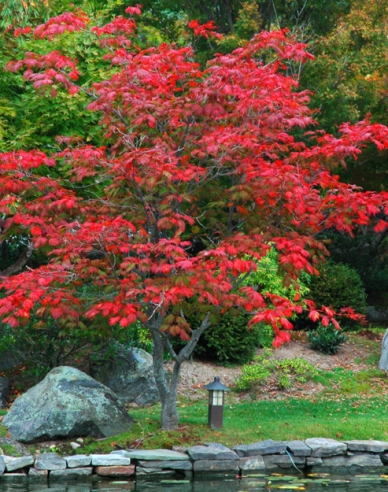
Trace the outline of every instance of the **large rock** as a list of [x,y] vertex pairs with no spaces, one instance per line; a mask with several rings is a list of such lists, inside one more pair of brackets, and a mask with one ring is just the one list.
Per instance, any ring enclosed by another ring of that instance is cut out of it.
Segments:
[[18,441],[28,443],[51,439],[83,436],[104,437],[115,435],[129,430],[133,422],[119,398],[108,388],[84,373],[74,368],[63,366],[54,369],[38,384],[16,399],[7,415],[3,420],[3,424],[8,428],[13,438]]
[[152,356],[143,350],[136,348],[127,348],[118,344],[114,356],[109,356],[105,353],[93,354],[90,365],[91,369],[91,374],[95,379],[108,387],[117,394],[122,401],[126,403],[135,403],[141,406],[149,406],[159,401],[159,396],[155,381],[153,374],[153,363]]

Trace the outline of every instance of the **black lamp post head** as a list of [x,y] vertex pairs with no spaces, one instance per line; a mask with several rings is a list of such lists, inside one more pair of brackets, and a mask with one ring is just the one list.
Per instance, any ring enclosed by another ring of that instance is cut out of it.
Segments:
[[231,391],[229,390],[231,389],[224,385],[220,382],[220,378],[217,376],[215,376],[213,382],[209,384],[204,386],[204,388],[210,391]]

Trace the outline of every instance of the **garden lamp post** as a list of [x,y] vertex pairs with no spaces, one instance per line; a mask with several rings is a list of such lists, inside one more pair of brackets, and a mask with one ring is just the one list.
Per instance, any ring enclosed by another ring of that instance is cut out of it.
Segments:
[[223,417],[224,395],[225,391],[231,391],[228,387],[222,384],[219,377],[214,377],[214,382],[213,382],[203,387],[209,391],[208,423],[209,427],[212,429],[217,429],[222,428],[223,422]]

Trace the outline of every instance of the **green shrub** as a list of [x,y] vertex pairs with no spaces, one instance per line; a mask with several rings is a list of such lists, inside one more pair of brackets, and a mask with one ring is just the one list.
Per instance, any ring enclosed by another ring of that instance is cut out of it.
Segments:
[[308,338],[311,348],[316,351],[331,355],[336,354],[340,345],[345,343],[346,339],[345,335],[339,330],[335,328],[331,322],[329,326],[325,327],[320,323],[317,328],[308,332]]
[[384,300],[388,291],[388,239],[386,236],[382,241],[380,235],[375,233],[370,225],[370,227],[357,229],[354,237],[336,232],[329,235],[330,243],[328,247],[332,260],[337,263],[344,263],[355,269],[359,274],[365,288],[367,295],[373,305],[377,301],[382,297]]
[[263,384],[271,377],[275,377],[279,387],[286,389],[292,387],[294,381],[304,383],[311,379],[318,374],[317,369],[303,358],[298,358],[279,360],[275,360],[271,359],[271,350],[265,350],[263,355],[255,357],[253,364],[243,366],[242,370],[242,374],[236,381],[236,389],[241,390],[248,390],[257,385]]
[[330,306],[337,310],[346,307],[351,307],[360,313],[366,313],[366,301],[365,290],[360,277],[356,270],[342,263],[334,263],[329,261],[320,268],[320,275],[312,278],[310,284],[310,296],[317,304],[322,305]]
[[196,348],[195,353],[199,357],[217,361],[222,364],[243,364],[252,360],[256,350],[260,343],[260,327],[255,327],[248,329],[249,316],[236,309],[232,309],[221,316],[219,322],[215,325],[210,327],[201,338]]
[[309,297],[309,285],[308,285],[310,276],[303,274],[299,280],[299,289],[292,285],[285,285],[284,280],[285,274],[279,270],[278,256],[275,249],[271,248],[266,255],[258,262],[256,271],[252,271],[244,280],[243,284],[247,286],[253,286],[260,292],[269,292],[272,294],[282,296],[292,300],[294,299],[296,293],[298,293],[302,299],[308,297]]
[[[194,352],[195,356],[217,361],[222,364],[243,364],[251,361],[255,354],[256,349],[260,347],[264,348],[272,346],[274,336],[272,328],[268,325],[259,324],[248,330],[248,323],[251,316],[242,312],[238,308],[234,308],[219,316],[217,321],[202,335]],[[266,255],[257,264],[257,269],[242,279],[242,285],[251,286],[265,295],[266,291],[292,300],[297,292],[296,286],[284,286],[284,274],[280,272],[276,250],[272,247]],[[298,293],[305,298],[309,290],[306,282],[302,281]],[[192,314],[189,319],[191,325],[195,328],[199,322]],[[174,340],[172,344],[178,348],[184,344],[179,340]]]
[[[329,261],[319,268],[320,276],[311,276],[309,286],[310,291],[307,297],[316,303],[317,307],[326,306],[333,308],[338,313],[342,308],[351,307],[358,313],[362,314],[366,314],[366,296],[364,287],[360,277],[356,270],[342,263],[334,263]],[[309,320],[306,315],[302,315],[298,319],[296,323],[297,328],[307,329],[311,329],[315,328],[316,324]],[[343,317],[341,320],[341,328],[346,329],[354,328],[357,324],[356,321]]]

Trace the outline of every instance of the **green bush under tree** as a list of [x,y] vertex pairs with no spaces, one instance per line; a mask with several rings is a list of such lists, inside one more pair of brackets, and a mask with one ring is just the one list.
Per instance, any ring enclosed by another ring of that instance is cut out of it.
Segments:
[[340,346],[345,343],[346,339],[345,335],[341,331],[334,327],[331,323],[326,327],[321,324],[314,330],[310,331],[308,334],[308,339],[310,344],[310,348],[316,351],[320,352],[324,354],[333,355],[337,353]]
[[[319,267],[320,275],[311,277],[309,283],[309,290],[308,298],[315,302],[318,308],[322,306],[330,307],[340,314],[341,309],[350,307],[357,313],[362,314],[366,314],[366,295],[363,283],[357,271],[353,268],[345,264],[329,261]],[[296,327],[300,329],[316,329],[316,324],[305,315],[300,315],[296,322]],[[340,324],[343,329],[353,329],[358,323],[346,317],[339,318],[339,319]]]
[[[222,364],[243,364],[249,362],[253,359],[257,348],[271,347],[274,338],[272,328],[264,324],[259,324],[250,328],[248,325],[251,315],[234,308],[218,317],[212,328],[206,331],[200,340],[194,353],[198,357],[217,361]],[[298,288],[292,285],[288,286],[284,284],[284,275],[280,270],[276,250],[272,247],[266,255],[257,264],[257,268],[242,279],[243,285],[252,286],[264,295],[268,292],[277,295],[287,297],[292,300],[298,292],[301,297],[306,297],[309,291],[306,276]]]

